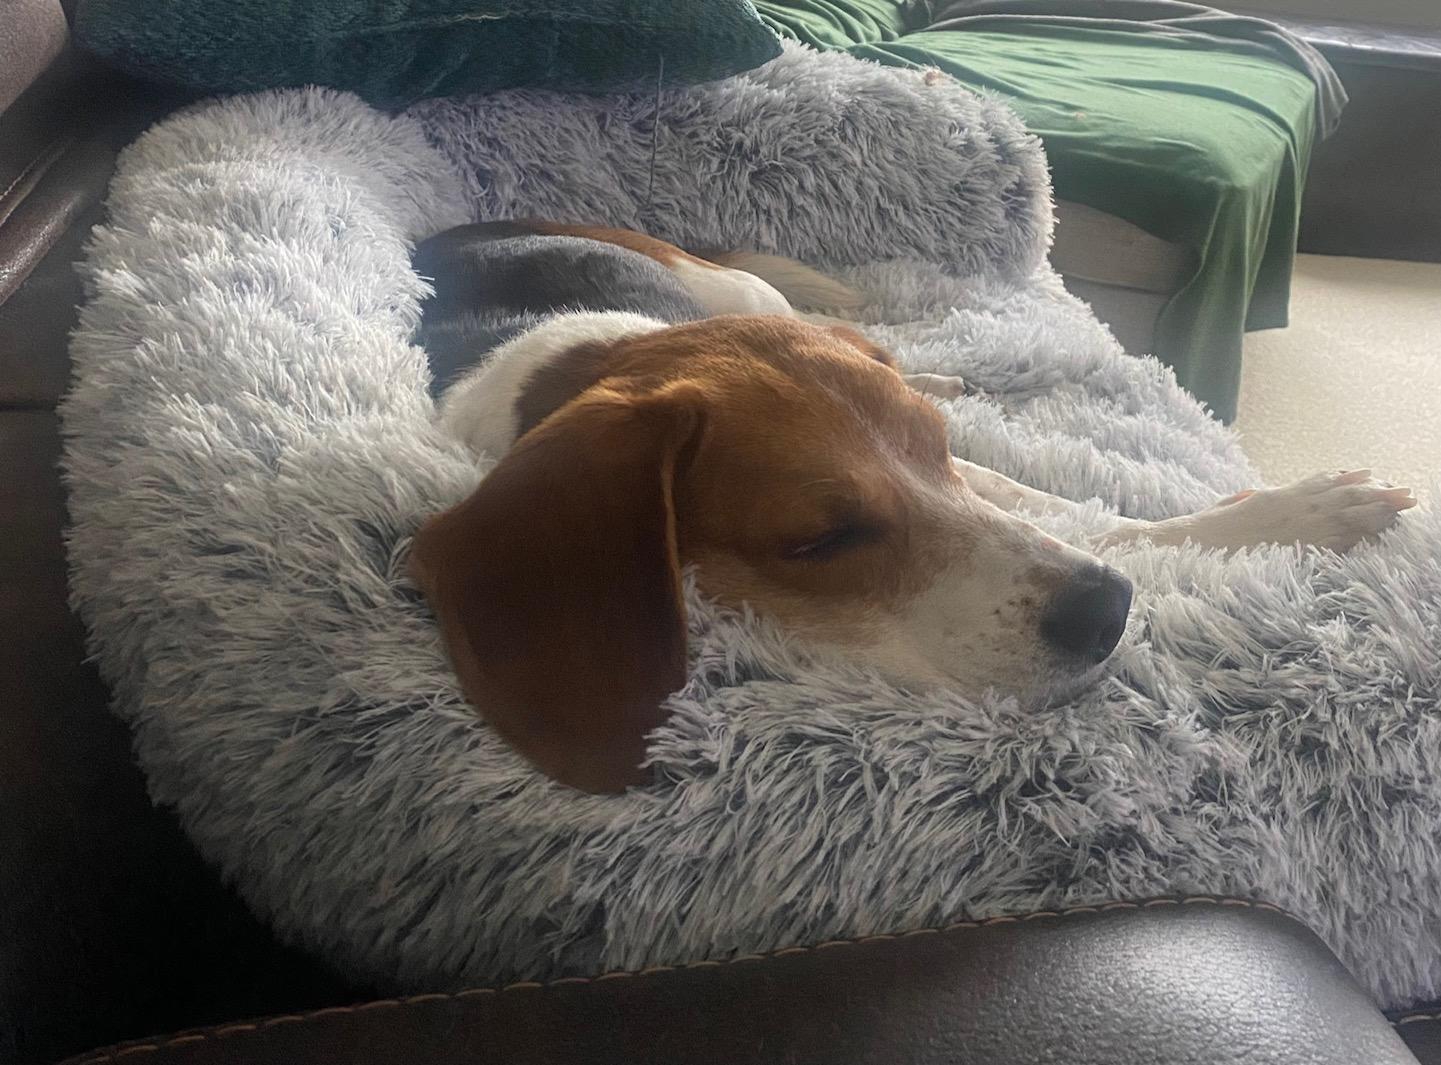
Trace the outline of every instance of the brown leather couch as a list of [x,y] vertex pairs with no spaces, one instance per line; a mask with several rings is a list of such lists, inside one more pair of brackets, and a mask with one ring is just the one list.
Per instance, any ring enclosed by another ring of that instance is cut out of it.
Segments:
[[[181,101],[91,67],[66,50],[64,19],[53,0],[0,0],[0,574],[0,1061],[126,1063],[513,1063],[517,1065],[810,1062],[915,1065],[922,1063],[1360,1063],[1390,1065],[1417,1059],[1326,948],[1297,923],[1273,910],[1212,899],[1133,904],[827,944],[671,970],[381,1000],[298,951],[279,945],[199,860],[167,812],[150,806],[123,728],[107,712],[107,692],[86,660],[81,628],[67,607],[56,403],[67,384],[66,340],[81,292],[72,268],[96,220],[115,153],[145,125]],[[1420,1018],[1398,1028],[1425,1061],[1441,1062],[1441,1026]]]

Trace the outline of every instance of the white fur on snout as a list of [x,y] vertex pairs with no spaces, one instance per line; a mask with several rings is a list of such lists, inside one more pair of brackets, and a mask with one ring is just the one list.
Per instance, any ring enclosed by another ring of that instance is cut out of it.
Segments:
[[1053,599],[1068,578],[1099,563],[1092,556],[1060,543],[1033,525],[980,500],[966,500],[950,517],[959,549],[926,589],[913,597],[885,628],[882,638],[863,653],[880,672],[905,684],[948,687],[975,696],[988,689],[1029,696],[1077,676],[1077,666],[1056,653],[1041,636],[1040,624]]

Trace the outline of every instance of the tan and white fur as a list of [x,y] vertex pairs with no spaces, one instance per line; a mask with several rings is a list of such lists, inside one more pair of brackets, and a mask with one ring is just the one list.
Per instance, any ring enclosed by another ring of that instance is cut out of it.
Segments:
[[[644,735],[663,720],[662,700],[685,681],[685,625],[679,574],[692,566],[703,591],[723,602],[756,609],[817,648],[831,648],[903,685],[1033,693],[1089,674],[1117,643],[1130,601],[1130,584],[1091,554],[1063,544],[1012,512],[1075,506],[949,455],[945,427],[936,409],[902,378],[889,355],[850,328],[803,321],[790,304],[798,279],[815,292],[808,268],[742,259],[771,278],[713,264],[637,234],[626,245],[665,264],[715,317],[678,326],[628,313],[560,314],[500,348],[441,397],[438,424],[447,434],[500,461],[469,499],[427,522],[416,536],[411,568],[435,608],[448,651],[467,694],[521,752],[556,779],[590,790],[612,790],[643,779]],[[1121,521],[1094,549],[1142,539],[1228,550],[1286,542],[1342,550],[1388,527],[1415,499],[1356,470],[1234,496],[1198,514],[1163,522]],[[617,231],[591,230],[594,239],[611,240]]]

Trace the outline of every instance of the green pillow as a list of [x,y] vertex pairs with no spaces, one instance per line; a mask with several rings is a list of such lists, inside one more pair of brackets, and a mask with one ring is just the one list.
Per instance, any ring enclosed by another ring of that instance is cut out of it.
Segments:
[[620,91],[655,84],[662,65],[665,84],[684,84],[717,79],[759,66],[780,53],[779,41],[760,20],[749,0],[81,0],[75,18],[74,34],[82,46],[131,74],[203,92],[236,92],[312,84],[353,91],[376,106],[398,107],[424,97],[525,87],[588,92]]

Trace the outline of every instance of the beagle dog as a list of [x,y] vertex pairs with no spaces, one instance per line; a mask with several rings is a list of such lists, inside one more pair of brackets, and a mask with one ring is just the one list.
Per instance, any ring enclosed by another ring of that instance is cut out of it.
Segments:
[[[721,603],[754,608],[812,646],[831,648],[905,686],[943,686],[973,695],[992,688],[1030,697],[1095,673],[1123,635],[1132,596],[1130,581],[1092,555],[1061,543],[1011,511],[1075,506],[950,455],[944,421],[922,392],[954,394],[962,385],[950,377],[903,378],[889,354],[834,317],[805,320],[792,304],[845,312],[859,302],[848,288],[790,260],[742,254],[702,258],[635,232],[527,221],[463,226],[424,241],[413,256],[416,271],[434,281],[417,339],[432,361],[440,429],[498,462],[467,499],[427,520],[414,536],[410,571],[434,609],[448,655],[468,699],[523,756],[558,781],[589,791],[616,791],[644,780],[645,735],[664,720],[662,704],[687,678],[682,572],[692,566],[701,589]],[[1195,515],[1155,523],[1124,519],[1095,548],[1138,539],[1232,550],[1276,541],[1343,550],[1391,525],[1415,498],[1353,470],[1232,496]]]

